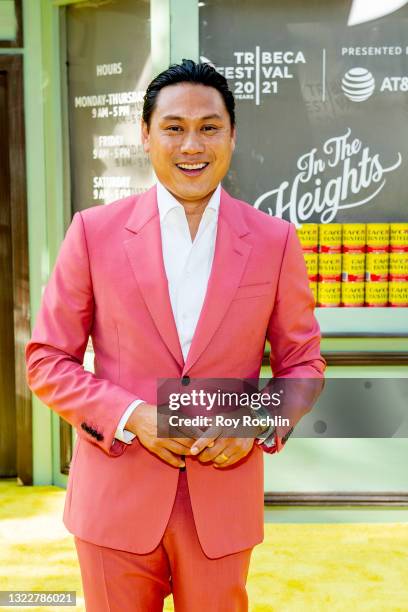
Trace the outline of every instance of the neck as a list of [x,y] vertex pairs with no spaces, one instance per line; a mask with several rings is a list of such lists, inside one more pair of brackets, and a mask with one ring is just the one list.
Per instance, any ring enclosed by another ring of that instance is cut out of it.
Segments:
[[203,213],[212,195],[204,199],[199,202],[195,202],[183,201],[179,199],[178,200],[182,205],[184,207],[185,213],[187,217],[192,216],[201,216]]
[[181,198],[175,194],[171,192],[174,198],[184,207],[185,213],[187,217],[197,216],[201,217],[207,205],[215,191],[215,189],[204,197],[196,200],[188,200]]

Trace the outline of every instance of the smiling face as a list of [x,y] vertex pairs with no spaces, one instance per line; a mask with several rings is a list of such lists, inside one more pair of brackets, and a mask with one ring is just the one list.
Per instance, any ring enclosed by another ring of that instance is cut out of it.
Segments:
[[213,87],[186,82],[165,87],[159,92],[149,126],[142,121],[142,140],[145,152],[149,153],[152,165],[158,179],[176,198],[180,203],[194,205],[206,204],[219,183],[228,171],[235,144],[235,129],[231,127],[230,118],[221,94]]

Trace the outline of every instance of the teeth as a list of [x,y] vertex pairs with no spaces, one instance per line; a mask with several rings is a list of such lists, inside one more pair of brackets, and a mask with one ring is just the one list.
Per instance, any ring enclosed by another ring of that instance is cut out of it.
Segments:
[[191,170],[200,169],[204,168],[207,164],[208,163],[198,163],[196,164],[177,164],[178,167],[184,169]]

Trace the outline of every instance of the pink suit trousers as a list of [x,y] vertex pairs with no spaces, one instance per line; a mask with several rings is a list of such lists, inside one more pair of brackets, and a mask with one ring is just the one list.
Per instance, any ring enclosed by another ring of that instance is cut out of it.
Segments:
[[75,536],[75,543],[80,564],[87,612],[162,612],[164,598],[173,593],[175,612],[202,612],[207,609],[216,612],[248,612],[248,599],[245,587],[252,549],[248,549],[216,559],[211,559],[204,554],[200,544],[195,526],[188,488],[186,471],[180,471],[176,496],[168,524],[161,542],[152,552],[142,555],[95,545]]

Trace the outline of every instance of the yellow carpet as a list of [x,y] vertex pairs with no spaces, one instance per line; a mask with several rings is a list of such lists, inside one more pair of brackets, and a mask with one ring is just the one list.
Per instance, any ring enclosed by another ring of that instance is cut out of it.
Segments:
[[[256,548],[253,554],[248,584],[251,612],[295,612],[346,611],[399,612],[408,611],[408,524],[380,524],[267,524],[265,542]],[[72,536],[65,529],[61,520],[65,491],[55,487],[23,487],[10,480],[0,481],[0,590],[77,590],[77,607],[35,607],[25,609],[41,612],[52,610],[81,612],[85,610],[80,578]],[[171,598],[167,598],[165,608],[167,612],[173,610]],[[3,606],[0,610],[16,610]]]

